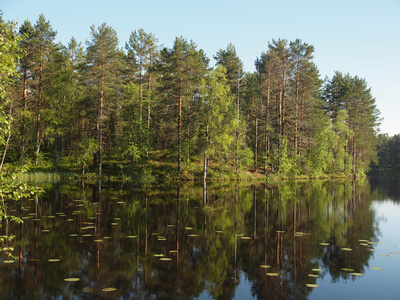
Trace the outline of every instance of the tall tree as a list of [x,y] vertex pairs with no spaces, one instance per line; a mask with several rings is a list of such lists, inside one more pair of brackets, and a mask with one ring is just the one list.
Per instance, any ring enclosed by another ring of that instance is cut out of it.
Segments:
[[0,131],[0,146],[3,147],[3,154],[1,158],[0,171],[2,170],[4,161],[8,148],[11,135],[12,115],[12,105],[10,95],[10,85],[17,74],[18,51],[17,51],[19,39],[18,35],[15,32],[15,24],[3,21],[1,13],[0,16],[0,53],[2,54],[0,58],[0,122],[1,126]]
[[19,65],[21,75],[20,79],[21,81],[22,93],[21,101],[16,107],[18,111],[17,122],[19,129],[20,162],[21,166],[24,165],[28,136],[28,130],[33,127],[31,115],[31,111],[28,105],[32,100],[32,90],[30,86],[33,79],[33,67],[34,63],[33,58],[33,52],[34,46],[33,39],[35,34],[33,26],[29,20],[25,20],[19,29],[19,34],[21,38],[19,45],[21,53],[21,57]]
[[347,150],[353,159],[353,171],[354,176],[364,172],[368,169],[371,162],[376,160],[377,154],[375,147],[377,142],[376,137],[376,133],[379,122],[379,111],[376,107],[375,100],[371,94],[371,90],[367,85],[365,80],[357,76],[353,77],[348,74],[343,75],[342,73],[336,72],[330,81],[328,81],[324,89],[324,96],[328,110],[334,121],[341,110],[347,111],[348,115],[347,123],[349,128],[353,133],[348,139],[347,144]]
[[45,95],[44,90],[48,79],[51,57],[56,50],[54,40],[57,33],[52,27],[43,14],[41,14],[34,26],[34,36],[33,40],[34,46],[34,62],[35,62],[33,71],[36,82],[35,90],[36,96],[36,109],[35,113],[36,121],[36,137],[35,164],[39,165],[39,155],[44,136],[45,125],[42,119],[43,110],[46,106],[45,102]]
[[[142,28],[133,32],[132,32],[129,38],[129,42],[126,43],[125,47],[127,51],[126,59],[127,61],[128,74],[127,78],[130,82],[134,82],[139,88],[139,109],[138,113],[139,119],[139,131],[141,143],[146,143],[146,152],[148,156],[149,146],[150,148],[150,133],[151,111],[152,101],[153,103],[154,85],[153,66],[159,55],[159,52],[157,44],[158,41],[153,34],[146,33]],[[146,122],[146,137],[144,142],[142,134],[144,131],[144,108],[145,102],[147,103]]]
[[[172,144],[177,146],[178,154],[178,172],[182,172],[182,150],[183,118],[186,118],[186,128],[187,130],[186,137],[188,141],[192,133],[191,128],[191,114],[189,113],[191,109],[192,101],[198,93],[198,89],[202,78],[205,74],[208,68],[208,61],[202,49],[198,50],[196,44],[192,41],[189,42],[185,39],[181,37],[175,39],[172,49],[164,48],[160,54],[160,62],[159,67],[161,83],[160,89],[163,99],[163,105],[165,109],[159,121],[172,121],[175,119],[177,123],[177,134],[171,135],[172,130],[169,126],[167,135],[172,139]],[[177,108],[171,111],[172,106]]]
[[208,172],[209,161],[213,161],[220,163],[229,162],[229,155],[234,141],[233,136],[236,131],[236,125],[235,107],[232,100],[233,96],[230,91],[225,75],[226,69],[220,66],[203,80],[201,92],[204,117],[204,122],[202,135],[204,142],[204,157],[203,180],[206,181]]
[[112,115],[115,109],[117,94],[117,88],[119,80],[119,76],[121,69],[121,63],[123,55],[122,51],[118,47],[118,40],[116,31],[105,23],[96,28],[93,24],[91,28],[91,40],[87,42],[86,64],[87,68],[87,84],[90,86],[92,95],[97,103],[96,130],[96,135],[98,142],[98,172],[100,177],[102,174],[102,160],[104,144],[103,138],[107,133],[109,143],[113,132]]
[[[222,66],[226,68],[226,76],[227,80],[232,92],[236,95],[237,111],[237,123],[240,124],[240,100],[241,88],[242,80],[244,75],[243,68],[243,64],[237,55],[235,46],[231,42],[227,46],[226,50],[220,49],[214,57],[216,64]],[[240,126],[238,124],[236,135],[236,171],[238,174],[239,166],[239,134],[240,136],[239,130]]]

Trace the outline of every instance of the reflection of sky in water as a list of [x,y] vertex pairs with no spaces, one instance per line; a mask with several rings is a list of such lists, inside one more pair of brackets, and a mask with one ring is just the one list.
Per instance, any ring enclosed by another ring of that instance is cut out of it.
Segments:
[[[320,286],[312,291],[309,299],[383,299],[387,300],[392,299],[400,299],[400,254],[390,254],[390,252],[396,252],[400,253],[400,247],[400,205],[391,201],[374,201],[370,208],[375,211],[375,224],[379,232],[378,236],[380,244],[374,245],[376,250],[369,262],[369,266],[365,270],[365,275],[361,277],[355,277],[354,282],[353,279],[341,280],[333,285],[328,273],[324,278],[316,281]],[[378,268],[382,268],[385,270],[373,270],[374,267]]]

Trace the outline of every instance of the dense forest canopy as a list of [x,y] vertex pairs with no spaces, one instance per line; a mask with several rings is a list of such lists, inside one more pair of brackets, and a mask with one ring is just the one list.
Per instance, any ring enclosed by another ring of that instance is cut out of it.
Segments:
[[[2,31],[2,40],[18,41],[16,46],[1,50],[15,60],[10,66],[17,72],[9,72],[2,66],[8,63],[2,60],[1,79],[2,156],[7,167],[23,166],[51,170],[97,170],[99,176],[103,174],[103,164],[117,166],[126,174],[146,172],[162,165],[182,177],[202,176],[206,180],[208,172],[225,172],[236,174],[249,170],[268,173],[273,170],[286,178],[301,175],[315,177],[326,175],[357,175],[366,172],[372,162],[377,162],[377,127],[379,123],[379,112],[365,79],[339,72],[331,78],[322,79],[313,60],[314,47],[298,39],[294,41],[279,39],[266,43],[266,50],[255,59],[255,72],[246,72],[233,44],[229,44],[214,55],[216,66],[210,66],[210,60],[194,41],[179,37],[174,40],[171,48],[160,46],[155,35],[141,29],[133,31],[122,50],[115,30],[105,23],[90,28],[89,37],[85,45],[72,38],[68,44],[54,43],[57,33],[43,14],[33,23],[27,19],[7,35]],[[10,23],[1,19],[2,28]]]

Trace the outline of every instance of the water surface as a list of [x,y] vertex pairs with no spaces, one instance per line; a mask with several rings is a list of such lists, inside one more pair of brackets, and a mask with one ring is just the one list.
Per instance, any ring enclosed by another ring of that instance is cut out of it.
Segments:
[[166,187],[104,182],[91,185],[79,183],[55,183],[42,185],[45,191],[40,197],[25,200],[9,206],[8,211],[24,219],[24,224],[3,223],[2,233],[15,234],[15,239],[6,246],[14,246],[15,263],[4,263],[8,258],[2,253],[0,299],[182,299],[377,299],[400,299],[397,271],[400,267],[400,237],[398,233],[400,212],[397,176],[381,176],[370,180],[338,182],[326,181],[286,182],[270,186],[262,184],[249,186],[232,183],[208,185],[207,190],[191,183]]

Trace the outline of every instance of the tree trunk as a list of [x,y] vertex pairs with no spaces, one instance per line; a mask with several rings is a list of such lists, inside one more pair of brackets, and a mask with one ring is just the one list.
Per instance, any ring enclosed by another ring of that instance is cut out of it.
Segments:
[[258,116],[256,116],[255,121],[255,136],[254,153],[254,171],[256,174],[257,170],[257,165],[258,155],[257,157],[258,151]]
[[184,79],[180,78],[180,87],[178,103],[178,171],[180,174],[181,170],[181,147],[182,129],[182,94],[183,84],[183,80]]

